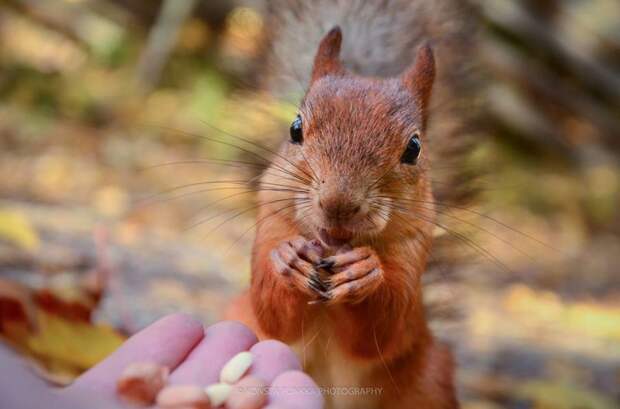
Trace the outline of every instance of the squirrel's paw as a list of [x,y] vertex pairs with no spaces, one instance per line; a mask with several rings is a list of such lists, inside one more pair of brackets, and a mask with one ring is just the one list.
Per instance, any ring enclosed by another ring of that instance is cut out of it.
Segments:
[[329,287],[326,293],[329,304],[344,302],[355,303],[362,301],[376,290],[380,286],[383,281],[383,269],[379,258],[375,251],[369,247],[358,247],[321,260],[317,267],[326,268],[335,273],[324,283]]
[[328,289],[321,279],[319,274],[314,265],[320,262],[324,250],[316,240],[308,240],[300,236],[291,239],[281,242],[277,247],[273,249],[270,255],[275,270],[291,287],[296,288],[308,296],[313,300],[323,300],[327,298],[326,290]]

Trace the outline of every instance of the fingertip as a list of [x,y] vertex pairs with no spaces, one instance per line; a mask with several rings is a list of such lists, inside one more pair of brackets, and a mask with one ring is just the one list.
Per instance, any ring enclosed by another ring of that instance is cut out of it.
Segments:
[[305,373],[300,370],[290,370],[282,373],[272,382],[272,386],[283,386],[285,387],[290,386],[297,387],[297,386],[310,388],[315,390],[311,391],[312,393],[319,392],[319,387],[309,375]]
[[271,383],[278,375],[286,371],[295,370],[301,370],[300,362],[294,352],[285,344],[276,340],[266,340],[258,343],[253,346],[250,351],[254,356],[254,363],[252,366],[251,373],[259,378]]
[[310,376],[298,370],[291,371],[287,371],[279,375],[272,383],[269,394],[269,399],[270,407],[293,409],[319,409],[324,407],[324,399],[319,388]]
[[174,314],[169,314],[154,323],[153,325],[168,327],[173,327],[179,330],[183,330],[189,334],[203,336],[205,328],[203,324],[200,320],[193,316],[189,314],[185,313],[172,313]]
[[238,321],[228,320],[216,323],[207,328],[205,332],[206,336],[215,335],[213,334],[223,335],[227,337],[237,337],[247,343],[255,344],[258,340],[253,331],[248,326]]

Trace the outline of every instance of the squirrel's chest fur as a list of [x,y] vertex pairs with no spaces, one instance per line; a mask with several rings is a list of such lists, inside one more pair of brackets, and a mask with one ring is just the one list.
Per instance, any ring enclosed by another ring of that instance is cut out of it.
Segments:
[[302,338],[290,346],[297,354],[306,372],[310,374],[321,388],[326,404],[326,408],[345,409],[370,409],[379,408],[379,398],[383,392],[381,386],[373,385],[370,379],[372,374],[377,368],[377,363],[373,361],[364,361],[352,358],[339,344],[332,326],[336,324],[324,315],[304,329]]

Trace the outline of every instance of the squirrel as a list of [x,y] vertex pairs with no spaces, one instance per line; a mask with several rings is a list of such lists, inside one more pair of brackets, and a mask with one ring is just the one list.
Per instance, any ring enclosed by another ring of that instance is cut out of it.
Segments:
[[[286,91],[300,85],[295,81],[308,78],[308,85],[288,137],[261,178],[255,240],[252,253],[250,289],[233,302],[225,316],[239,320],[253,328],[261,338],[273,338],[289,344],[298,352],[306,370],[323,387],[356,387],[353,393],[336,393],[325,396],[328,408],[459,408],[454,385],[454,362],[449,348],[435,338],[430,328],[422,294],[422,277],[428,267],[437,214],[431,166],[461,128],[448,120],[452,108],[430,104],[441,95],[448,100],[458,92],[459,50],[467,56],[468,24],[458,22],[461,8],[452,0],[315,1],[279,0],[272,3],[272,44],[266,67],[290,65],[295,75],[294,82],[269,72],[272,91]],[[313,40],[322,31],[318,48]],[[322,27],[336,22],[328,32]]]

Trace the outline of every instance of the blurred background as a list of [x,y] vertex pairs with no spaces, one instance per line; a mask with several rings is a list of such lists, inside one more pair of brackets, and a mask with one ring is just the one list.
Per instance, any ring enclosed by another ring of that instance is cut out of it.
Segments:
[[[234,184],[257,176],[269,153],[237,138],[246,138],[273,147],[294,116],[295,105],[260,91],[261,56],[267,36],[263,1],[135,0],[0,0],[0,337],[26,355],[50,382],[65,384],[113,350],[123,339],[167,312],[186,311],[214,323],[228,299],[247,285],[255,206],[251,192]],[[459,317],[441,325],[440,332],[455,348],[459,363],[458,382],[464,408],[617,408],[620,401],[620,4],[617,0],[477,0],[475,14],[480,26],[479,63],[482,84],[478,98],[487,102],[479,124],[486,136],[471,154],[470,166],[492,169],[475,180],[481,195],[470,212],[464,211],[450,222],[454,230],[467,224],[477,255],[459,265],[459,281],[439,283],[445,301],[459,311]],[[218,187],[202,181],[236,181]]]

